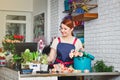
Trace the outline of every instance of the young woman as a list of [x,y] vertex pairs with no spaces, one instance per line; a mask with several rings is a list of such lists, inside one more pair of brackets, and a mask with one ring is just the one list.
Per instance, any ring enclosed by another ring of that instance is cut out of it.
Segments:
[[[60,27],[60,31],[62,36],[54,39],[51,45],[51,49],[50,52],[48,59],[49,62],[51,63],[51,62],[55,64],[60,63],[64,64],[67,68],[68,67],[73,64],[73,59],[71,59],[69,55],[72,49],[75,49],[73,50],[77,51],[82,48],[83,48],[82,44],[80,40],[73,36],[74,25],[72,20],[70,19],[64,19],[61,23]],[[68,78],[59,77],[58,80],[67,80]],[[75,77],[73,77],[73,79],[70,78],[68,79],[75,80]]]

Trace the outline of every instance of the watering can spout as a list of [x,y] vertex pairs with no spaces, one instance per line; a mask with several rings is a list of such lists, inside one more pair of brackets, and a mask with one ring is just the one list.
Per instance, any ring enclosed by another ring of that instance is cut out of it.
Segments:
[[95,57],[92,55],[86,52],[83,52],[83,55],[91,59],[92,60],[94,60]]

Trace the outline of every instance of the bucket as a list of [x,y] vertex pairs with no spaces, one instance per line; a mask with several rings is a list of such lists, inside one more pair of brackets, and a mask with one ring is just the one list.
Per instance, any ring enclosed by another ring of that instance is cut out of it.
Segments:
[[[91,57],[83,56],[83,57],[74,57],[74,60],[73,60],[74,61],[74,64],[73,64],[74,69],[76,69],[76,70],[81,70],[82,72],[84,72],[84,70],[89,70],[90,73],[92,71],[92,68],[91,68],[91,61],[94,60],[94,56],[91,55],[89,54]],[[92,58],[91,58],[92,57]]]

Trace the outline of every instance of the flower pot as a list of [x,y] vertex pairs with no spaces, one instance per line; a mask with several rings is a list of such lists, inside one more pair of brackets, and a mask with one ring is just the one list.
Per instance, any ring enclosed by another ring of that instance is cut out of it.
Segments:
[[40,67],[40,71],[48,71],[48,65],[46,64],[41,64]]

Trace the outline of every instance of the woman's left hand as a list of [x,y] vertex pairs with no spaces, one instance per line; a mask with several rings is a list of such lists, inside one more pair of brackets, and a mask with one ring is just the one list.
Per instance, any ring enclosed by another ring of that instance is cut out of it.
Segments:
[[73,53],[75,57],[79,56],[82,57],[83,55],[83,53],[82,52],[74,51],[74,53]]
[[83,53],[81,52],[76,51],[78,50],[71,50],[70,55],[69,53],[70,58],[77,57],[78,56],[82,57],[83,55]]

